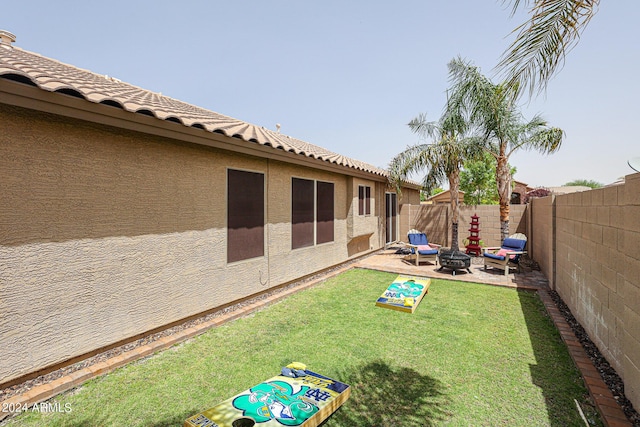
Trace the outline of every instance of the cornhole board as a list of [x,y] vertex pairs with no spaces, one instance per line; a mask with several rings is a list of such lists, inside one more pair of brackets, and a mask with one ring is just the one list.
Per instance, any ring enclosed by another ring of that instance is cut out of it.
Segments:
[[404,312],[413,313],[424,296],[428,291],[430,284],[430,278],[418,277],[399,275],[377,300],[376,306],[387,308]]
[[304,370],[304,375],[294,378],[282,375],[278,375],[236,395],[205,411],[189,417],[184,423],[183,427],[270,427],[291,426],[316,427],[337,410],[350,396],[350,386],[308,370]]

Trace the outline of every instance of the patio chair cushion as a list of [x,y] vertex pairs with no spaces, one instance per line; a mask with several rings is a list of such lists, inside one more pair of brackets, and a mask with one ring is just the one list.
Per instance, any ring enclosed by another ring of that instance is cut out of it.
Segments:
[[439,249],[433,248],[429,245],[427,237],[424,233],[409,233],[408,237],[410,244],[417,246],[418,253],[421,255],[437,255]]
[[437,244],[430,245],[428,240],[426,234],[418,230],[412,229],[407,234],[409,242],[408,246],[411,255],[408,257],[414,259],[416,265],[419,265],[422,260],[433,260],[437,263],[437,256],[439,252]]
[[505,249],[513,251],[523,251],[526,244],[526,240],[517,239],[513,238],[505,238],[501,246],[504,250]]
[[[495,253],[488,252],[484,253],[485,257],[497,260],[505,260],[508,251],[516,251],[520,252],[523,251],[526,244],[526,240],[517,239],[511,238],[506,238],[503,242],[500,250]],[[510,259],[517,263],[519,255],[510,255]]]
[[418,248],[418,253],[421,255],[437,255],[438,253],[438,249],[433,249],[428,245],[420,245]]
[[497,251],[497,253],[493,253],[487,252],[483,255],[487,258],[489,258],[497,260],[505,260],[505,255],[499,255]]
[[427,245],[429,244],[426,234],[422,233],[410,233],[412,234],[408,234],[409,243],[416,246]]

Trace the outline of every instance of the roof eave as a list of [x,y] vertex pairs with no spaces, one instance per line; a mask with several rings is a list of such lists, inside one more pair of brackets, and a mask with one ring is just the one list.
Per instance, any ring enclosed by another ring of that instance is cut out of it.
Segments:
[[224,135],[199,128],[186,126],[182,124],[124,110],[120,108],[93,102],[60,93],[45,91],[40,88],[0,78],[0,102],[6,104],[123,129],[154,135],[239,153],[283,161],[309,167],[381,182],[388,182],[387,176],[350,167],[324,160],[305,156],[278,148]]

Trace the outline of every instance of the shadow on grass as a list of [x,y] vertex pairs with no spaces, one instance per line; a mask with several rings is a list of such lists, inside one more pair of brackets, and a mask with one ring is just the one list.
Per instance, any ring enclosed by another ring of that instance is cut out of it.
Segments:
[[447,418],[447,414],[442,408],[447,404],[442,384],[438,380],[420,374],[415,370],[403,367],[394,368],[383,361],[375,361],[363,366],[340,373],[339,380],[351,386],[351,395],[344,405],[322,425],[328,427],[360,427],[401,426],[405,427],[432,426]]
[[[195,408],[183,412],[179,414],[175,414],[165,419],[159,420],[145,425],[152,427],[171,427],[182,426],[185,420],[191,416],[203,410]],[[73,422],[63,424],[72,427],[90,427],[114,425],[115,421],[107,414],[100,416],[93,416],[86,420],[80,420]]]
[[568,349],[547,314],[542,302],[532,292],[522,290],[518,293],[529,336],[536,360],[536,364],[530,364],[531,377],[534,384],[539,387],[545,399],[550,427],[585,426],[576,405],[577,401],[590,424],[594,426],[603,426],[596,409],[591,402],[581,376],[569,354]]
[[154,423],[149,425],[151,427],[169,427],[182,426],[186,419],[202,411],[202,409],[193,409],[171,417]]

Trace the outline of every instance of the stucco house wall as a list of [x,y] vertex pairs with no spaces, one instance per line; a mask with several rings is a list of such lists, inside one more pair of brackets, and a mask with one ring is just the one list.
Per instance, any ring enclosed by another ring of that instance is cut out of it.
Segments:
[[[0,106],[0,180],[3,184],[0,258],[2,305],[0,378],[10,379],[158,327],[231,302],[348,260],[346,222],[353,200],[347,199],[347,176],[140,134],[12,107]],[[226,260],[226,174],[228,166],[266,174],[266,256],[228,264]],[[291,180],[292,176],[334,182],[335,236],[333,242],[291,250]],[[377,220],[355,221],[360,233],[368,235],[366,250],[379,247]]]
[[[0,383],[5,386],[22,378],[192,316],[206,312],[318,272],[382,247],[385,242],[385,193],[390,191],[384,171],[298,140],[110,80],[6,46],[0,46],[0,94],[0,298]],[[263,174],[265,190],[264,256],[227,263],[227,172],[229,168]],[[292,250],[292,177],[334,184],[334,241]],[[156,105],[132,104],[136,111],[127,111],[127,100],[109,98],[111,87],[146,94]],[[358,215],[358,185],[371,186],[371,215]],[[68,86],[84,79],[98,91],[84,96]],[[68,70],[70,78],[43,75]],[[102,104],[94,99],[99,94],[108,98]]]
[[[383,185],[374,181],[361,178],[349,178],[347,190],[350,200],[347,224],[347,237],[349,240],[356,239],[361,245],[365,245],[367,249],[374,247],[379,247],[380,243],[379,235],[378,218],[381,211],[380,202],[384,200],[380,190]],[[365,215],[359,215],[359,186],[369,187],[371,190],[370,213]]]
[[[384,189],[380,183],[264,158],[228,152],[18,108],[0,105],[0,179],[3,183],[0,244],[1,334],[0,378],[9,380],[153,329],[232,302],[329,267],[381,246],[380,228],[377,213],[363,218],[353,214],[357,206],[357,184],[364,182]],[[265,256],[228,264],[226,254],[226,172],[229,167],[265,174],[266,207]],[[334,242],[291,250],[291,177],[334,182]],[[364,243],[349,253],[350,241],[364,236]],[[375,206],[378,198],[374,190],[372,197]]]

